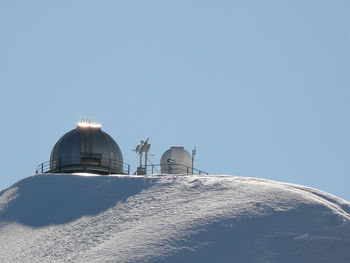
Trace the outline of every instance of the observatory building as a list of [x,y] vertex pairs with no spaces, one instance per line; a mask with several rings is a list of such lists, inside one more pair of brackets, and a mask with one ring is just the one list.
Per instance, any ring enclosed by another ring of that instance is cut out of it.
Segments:
[[[125,174],[130,175],[130,165],[123,162],[123,157],[120,149],[118,145],[112,137],[103,131],[100,124],[91,123],[91,121],[84,119],[77,124],[76,128],[68,132],[61,137],[54,146],[51,152],[50,160],[39,165],[36,170],[36,174],[53,173],[88,173],[104,175],[111,174]],[[140,163],[133,175],[161,174],[209,174],[193,167],[194,157],[196,154],[196,147],[192,151],[192,155],[185,150],[183,146],[172,146],[164,152],[158,164],[154,164],[149,160],[148,156],[151,145],[148,138],[136,146],[134,150],[139,156]]]
[[165,151],[160,160],[161,172],[163,174],[184,174],[193,173],[193,159],[191,155],[185,150],[183,146],[172,146],[166,151]]
[[129,173],[129,167],[123,163],[123,159],[121,151],[118,145],[111,136],[103,131],[100,124],[95,124],[88,120],[78,123],[77,127],[62,136],[55,145],[52,150],[49,162],[41,164],[41,170],[38,166],[40,172],[61,173],[74,173],[85,172],[99,174],[122,174]]

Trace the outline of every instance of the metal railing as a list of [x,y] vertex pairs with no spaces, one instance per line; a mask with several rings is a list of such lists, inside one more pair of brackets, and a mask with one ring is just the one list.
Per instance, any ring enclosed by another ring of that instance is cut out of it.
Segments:
[[114,159],[104,158],[87,158],[78,156],[80,157],[61,158],[44,162],[37,166],[36,170],[36,174],[43,173],[57,173],[80,172],[94,172],[104,174],[130,174],[130,165],[125,163],[120,162]]
[[151,175],[162,174],[162,170],[166,170],[167,172],[165,173],[169,174],[174,173],[175,170],[178,174],[181,170],[181,173],[187,174],[208,175],[209,173],[204,171],[181,164],[171,163],[167,163],[169,164],[157,164],[143,165],[137,169],[134,173],[135,174],[147,174]]
[[[37,166],[35,173],[37,174],[50,173],[64,173],[85,172],[89,172],[101,174],[130,174],[130,165],[128,164],[119,162],[114,159],[98,158],[71,157],[73,158],[62,158],[44,162]],[[133,174],[147,174],[151,175],[162,174],[162,172],[168,174],[176,173],[178,174],[182,173],[187,174],[208,175],[208,172],[187,166],[183,164],[171,163],[166,164],[154,164],[144,165],[138,168]]]

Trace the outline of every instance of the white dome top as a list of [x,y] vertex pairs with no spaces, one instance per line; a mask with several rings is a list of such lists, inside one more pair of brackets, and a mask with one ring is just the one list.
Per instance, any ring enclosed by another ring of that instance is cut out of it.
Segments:
[[185,150],[183,146],[172,146],[166,151],[165,151],[161,158],[160,162],[161,166],[161,173],[164,174],[177,174],[192,173],[192,158],[190,154]]

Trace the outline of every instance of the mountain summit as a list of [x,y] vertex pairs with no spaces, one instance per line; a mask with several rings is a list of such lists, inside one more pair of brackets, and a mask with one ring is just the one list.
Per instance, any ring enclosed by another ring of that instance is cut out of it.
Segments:
[[350,203],[321,191],[308,187],[260,179],[231,176],[203,176],[193,175],[139,176],[118,175],[108,176],[91,176],[64,174],[45,174],[25,178],[0,193],[0,262],[177,262],[282,262],[286,263],[305,262],[350,262]]

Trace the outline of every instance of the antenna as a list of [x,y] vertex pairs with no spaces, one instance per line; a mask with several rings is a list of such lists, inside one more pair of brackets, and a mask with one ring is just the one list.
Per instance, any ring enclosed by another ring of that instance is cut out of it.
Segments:
[[[141,140],[140,144],[138,144],[134,150],[138,155],[139,153],[139,166],[137,169],[137,174],[140,175],[147,175],[147,162],[148,158],[147,155],[150,149],[151,144],[149,142],[148,144],[149,138],[148,136],[145,141]],[[142,167],[142,163],[143,153],[145,153],[145,158],[144,167]]]
[[196,146],[194,146],[194,149],[192,151],[192,175],[194,171],[194,157],[196,154]]

